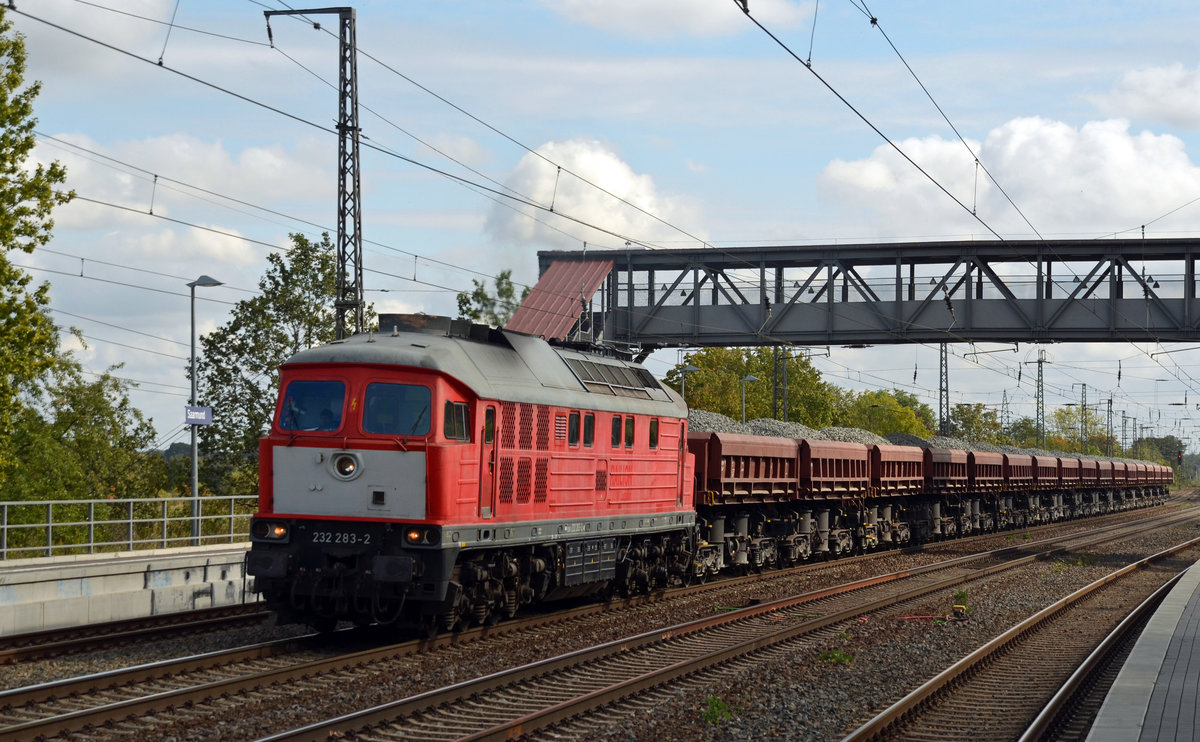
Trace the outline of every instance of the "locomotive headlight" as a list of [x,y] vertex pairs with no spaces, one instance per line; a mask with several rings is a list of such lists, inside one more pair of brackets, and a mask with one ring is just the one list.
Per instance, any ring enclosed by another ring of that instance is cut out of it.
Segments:
[[251,531],[254,538],[261,540],[285,540],[289,534],[289,527],[284,523],[260,520],[254,522]]
[[405,532],[405,538],[408,543],[415,545],[420,545],[433,546],[439,543],[440,537],[438,530],[436,528],[432,528],[413,526]]
[[357,455],[350,453],[338,453],[331,461],[334,474],[339,478],[347,481],[355,478],[360,472],[360,464]]

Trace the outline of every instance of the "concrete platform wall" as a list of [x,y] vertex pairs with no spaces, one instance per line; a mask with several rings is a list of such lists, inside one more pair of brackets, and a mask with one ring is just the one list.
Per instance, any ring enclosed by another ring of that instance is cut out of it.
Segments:
[[0,562],[0,634],[5,635],[171,613],[195,609],[257,602],[257,594],[248,591],[253,580],[244,574],[243,559],[248,545],[226,545],[17,560]]

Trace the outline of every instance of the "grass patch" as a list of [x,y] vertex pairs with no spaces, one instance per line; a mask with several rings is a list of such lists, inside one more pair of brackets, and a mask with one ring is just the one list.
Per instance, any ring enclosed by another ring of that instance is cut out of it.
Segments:
[[710,695],[705,698],[705,706],[702,710],[702,716],[705,722],[710,725],[716,725],[733,718],[733,716],[736,710],[729,706],[724,700],[716,696]]
[[1092,566],[1098,563],[1099,559],[1096,555],[1085,554],[1069,559],[1056,559],[1053,563],[1052,571],[1055,573],[1061,573],[1070,568]]
[[818,655],[818,659],[836,665],[848,665],[852,663],[855,657],[839,649],[824,651]]

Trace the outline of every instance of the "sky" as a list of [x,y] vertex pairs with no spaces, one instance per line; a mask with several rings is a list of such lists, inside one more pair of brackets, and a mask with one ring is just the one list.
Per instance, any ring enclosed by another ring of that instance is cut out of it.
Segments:
[[[1200,52],[1193,36],[1200,8],[1189,2],[896,2],[748,0],[749,17],[734,0],[449,0],[417,2],[352,1],[357,20],[365,299],[378,311],[456,315],[455,295],[510,269],[518,285],[536,284],[538,250],[620,249],[625,234],[656,248],[994,238],[1114,236],[1187,237],[1200,233]],[[273,0],[19,0],[7,17],[27,41],[28,79],[39,80],[37,162],[63,162],[78,199],[57,211],[52,244],[12,260],[49,285],[54,320],[81,332],[85,344],[64,333],[64,342],[92,373],[111,372],[135,383],[130,399],[155,424],[159,448],[185,439],[191,281],[208,274],[225,285],[195,290],[198,335],[224,325],[235,302],[253,297],[270,252],[285,249],[291,233],[336,233],[338,25],[335,15],[271,18],[271,45],[263,11],[305,7]],[[1200,450],[1189,412],[1200,410],[1200,345],[1113,344],[950,347],[950,403],[984,403],[1016,418],[1035,416],[1035,361],[1045,349],[1046,413],[1068,402],[1113,402],[1115,426],[1154,425],[1148,435],[1176,435]],[[833,383],[856,390],[900,388],[938,408],[938,349],[931,345],[814,349],[813,365]],[[653,353],[646,366],[661,378],[682,356],[674,350]],[[958,199],[957,204],[893,151],[885,136]],[[979,177],[976,158],[996,182]]]

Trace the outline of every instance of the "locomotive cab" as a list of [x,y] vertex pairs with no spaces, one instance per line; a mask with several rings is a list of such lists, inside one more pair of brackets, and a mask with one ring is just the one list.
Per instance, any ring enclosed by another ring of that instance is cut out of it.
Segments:
[[553,347],[541,339],[469,325],[461,332],[452,322],[440,330],[394,330],[390,336],[361,335],[300,353],[283,365],[272,428],[260,444],[259,512],[254,517],[246,569],[268,606],[283,620],[330,628],[339,620],[417,627],[426,632],[512,616],[520,604],[605,592],[650,589],[689,567],[687,542],[694,526],[690,458],[686,450],[686,409],[680,398],[638,365],[609,356]]
[[284,370],[273,427],[260,444],[260,512],[251,525],[252,546],[246,567],[270,605],[286,617],[292,613],[321,627],[344,617],[363,623],[394,621],[409,600],[431,603],[443,602],[454,551],[444,548],[441,526],[434,522],[428,499],[429,468],[450,457],[440,449],[462,447],[470,438],[468,402],[445,382],[415,370],[341,369],[327,365],[295,366]]

